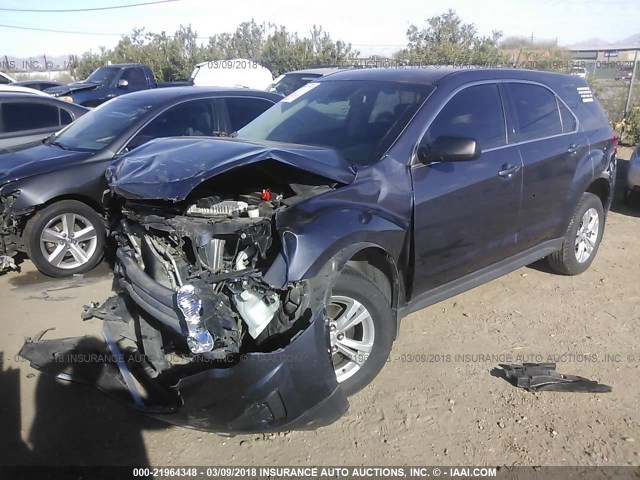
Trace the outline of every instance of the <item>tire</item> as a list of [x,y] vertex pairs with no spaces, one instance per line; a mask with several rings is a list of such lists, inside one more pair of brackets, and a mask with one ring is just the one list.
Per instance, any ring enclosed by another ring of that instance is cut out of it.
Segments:
[[[63,277],[87,272],[96,266],[102,258],[104,251],[106,232],[104,222],[100,214],[82,202],[71,200],[65,200],[53,204],[39,211],[28,221],[23,234],[24,242],[29,257],[41,273],[51,277]],[[80,231],[84,240],[77,238]]]
[[[347,267],[338,278],[332,288],[331,302],[327,307],[332,359],[338,381],[347,396],[353,395],[369,384],[385,365],[391,350],[395,334],[396,323],[388,301],[384,295],[371,280],[354,269]],[[356,323],[347,321],[354,319]]]
[[[584,193],[575,213],[570,222],[561,249],[548,257],[548,263],[555,272],[566,275],[579,275],[588,269],[596,255],[603,235],[605,218],[603,206],[600,200],[596,195],[589,193]],[[597,217],[597,225],[593,223]]]

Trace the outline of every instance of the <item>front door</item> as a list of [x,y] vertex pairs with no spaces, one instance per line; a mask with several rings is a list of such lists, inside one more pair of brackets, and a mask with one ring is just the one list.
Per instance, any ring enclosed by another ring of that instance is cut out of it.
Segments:
[[522,161],[517,147],[507,144],[505,114],[497,84],[482,84],[464,88],[449,100],[430,125],[423,140],[428,143],[443,135],[476,138],[482,152],[478,159],[465,162],[442,162],[428,165],[418,164],[411,169],[414,192],[414,240],[415,246],[414,295],[418,294],[466,275],[510,256],[514,251],[521,197]]

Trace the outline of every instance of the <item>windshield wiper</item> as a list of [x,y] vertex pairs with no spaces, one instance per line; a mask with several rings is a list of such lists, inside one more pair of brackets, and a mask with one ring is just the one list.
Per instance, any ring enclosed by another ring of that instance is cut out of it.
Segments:
[[54,140],[55,141],[50,141],[49,144],[50,145],[56,146],[64,150],[69,150],[71,149],[67,146],[59,142]]

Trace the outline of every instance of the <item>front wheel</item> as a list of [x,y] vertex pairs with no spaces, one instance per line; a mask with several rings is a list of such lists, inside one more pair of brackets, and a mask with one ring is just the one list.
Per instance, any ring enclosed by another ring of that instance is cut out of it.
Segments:
[[566,232],[562,248],[548,257],[549,266],[556,272],[567,275],[578,275],[587,270],[593,261],[601,242],[604,229],[604,209],[599,197],[591,193],[584,193]]
[[333,286],[330,302],[327,306],[331,354],[336,377],[346,395],[353,395],[371,382],[383,367],[390,353],[395,333],[395,321],[388,301],[384,295],[370,279],[347,266]]
[[83,203],[72,200],[65,200],[53,204],[36,213],[27,223],[24,233],[25,243],[28,255],[39,271],[48,276],[55,277],[62,277],[87,272],[97,265],[103,255],[105,243],[105,226],[101,217],[95,210]]

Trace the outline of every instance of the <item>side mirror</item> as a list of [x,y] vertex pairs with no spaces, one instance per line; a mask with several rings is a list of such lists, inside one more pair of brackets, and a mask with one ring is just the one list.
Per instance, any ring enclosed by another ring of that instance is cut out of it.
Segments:
[[124,89],[128,87],[129,86],[129,82],[125,79],[120,79],[117,84],[117,87],[120,88]]
[[430,144],[425,143],[421,143],[417,153],[419,161],[423,163],[442,162],[450,162],[469,161],[477,159],[480,155],[480,149],[476,140],[468,137],[440,136]]

